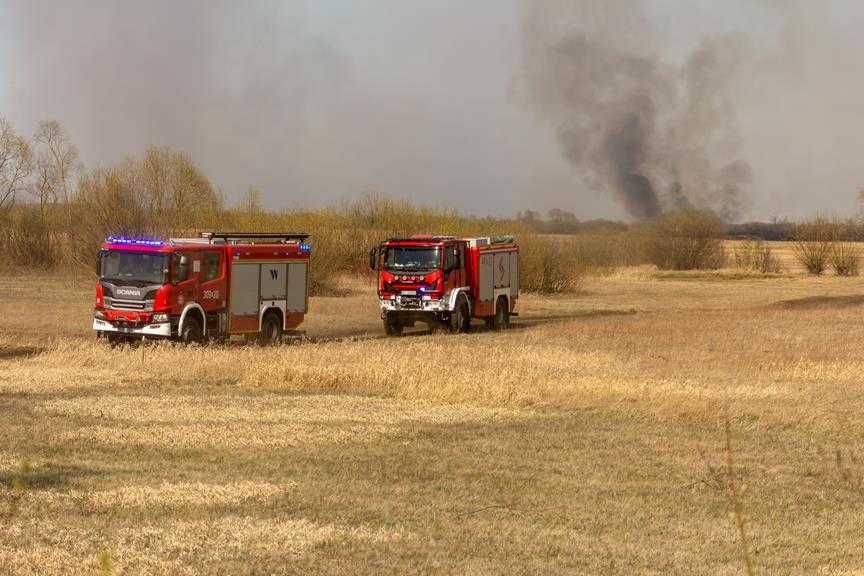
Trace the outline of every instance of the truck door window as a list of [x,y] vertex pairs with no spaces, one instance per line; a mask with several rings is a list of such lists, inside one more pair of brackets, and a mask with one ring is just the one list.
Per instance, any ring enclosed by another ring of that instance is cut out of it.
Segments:
[[205,252],[203,259],[203,270],[202,281],[208,281],[217,278],[220,274],[221,254],[217,252]]
[[188,255],[180,253],[175,253],[172,257],[172,280],[175,282],[181,282],[187,280],[189,276],[189,267],[190,259]]
[[459,256],[458,249],[454,246],[447,246],[445,254],[445,271],[450,271],[459,268]]

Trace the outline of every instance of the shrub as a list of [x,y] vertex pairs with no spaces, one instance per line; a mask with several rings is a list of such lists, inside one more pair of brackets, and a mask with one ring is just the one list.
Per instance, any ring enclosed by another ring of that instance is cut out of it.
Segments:
[[722,240],[724,233],[724,227],[720,219],[711,212],[691,209],[686,209],[662,216],[650,223],[646,231],[645,240],[648,259],[659,268],[665,270],[694,270],[717,269],[724,267],[726,257]]
[[797,260],[811,275],[821,275],[826,271],[834,251],[834,242],[837,232],[837,225],[826,219],[818,217],[816,219],[797,225],[795,229],[794,252]]
[[586,273],[605,274],[626,266],[636,266],[648,262],[645,252],[644,242],[640,233],[631,231],[622,232],[618,231],[608,231],[601,233],[581,233],[569,236],[562,239],[568,250],[573,250],[578,255],[578,259]]
[[5,217],[3,224],[0,228],[0,248],[6,261],[14,265],[50,268],[54,266],[56,260],[48,214],[31,205],[14,206]]
[[521,290],[547,294],[551,293],[574,292],[580,288],[584,277],[585,266],[579,257],[580,253],[575,242],[570,239],[551,238],[538,235],[526,235],[519,238],[520,250],[520,274]]
[[735,245],[733,252],[735,267],[742,270],[747,270],[759,272],[763,274],[777,274],[781,272],[781,265],[780,261],[773,253],[772,249],[769,244],[761,239],[745,240]]
[[848,277],[860,275],[860,255],[856,245],[849,242],[838,242],[833,245],[830,261],[831,267],[838,276],[843,276]]

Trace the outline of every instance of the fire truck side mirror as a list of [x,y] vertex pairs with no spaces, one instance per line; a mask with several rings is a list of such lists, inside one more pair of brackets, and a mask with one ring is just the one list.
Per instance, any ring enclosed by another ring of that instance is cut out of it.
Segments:
[[370,250],[369,259],[369,266],[371,270],[376,270],[378,266],[378,248],[374,248]]

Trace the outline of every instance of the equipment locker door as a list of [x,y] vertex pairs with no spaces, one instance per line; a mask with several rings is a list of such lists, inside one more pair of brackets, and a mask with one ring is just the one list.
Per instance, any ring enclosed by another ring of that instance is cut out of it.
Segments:
[[509,253],[505,252],[494,254],[494,288],[506,288],[510,286],[510,258]]
[[307,305],[307,264],[304,262],[293,262],[288,264],[286,309],[288,313],[305,313]]
[[479,301],[492,301],[494,294],[494,254],[481,254],[479,257]]
[[259,310],[259,287],[260,265],[255,263],[233,263],[231,275],[230,304],[230,312],[232,316],[257,315]]
[[511,295],[515,297],[519,294],[519,254],[516,250],[510,253],[510,287]]
[[266,263],[261,264],[260,277],[260,300],[284,300],[286,296],[286,287],[288,280],[287,267],[287,263]]

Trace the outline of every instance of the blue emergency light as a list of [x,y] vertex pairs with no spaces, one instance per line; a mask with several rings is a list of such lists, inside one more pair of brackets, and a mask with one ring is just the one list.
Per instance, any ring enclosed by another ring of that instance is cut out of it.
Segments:
[[157,247],[161,246],[165,243],[160,239],[140,238],[132,238],[124,237],[110,236],[106,238],[106,242],[116,244],[124,244],[138,246],[144,246]]
[[311,243],[304,242],[299,245],[299,251],[303,253],[308,253],[312,251],[312,247]]

